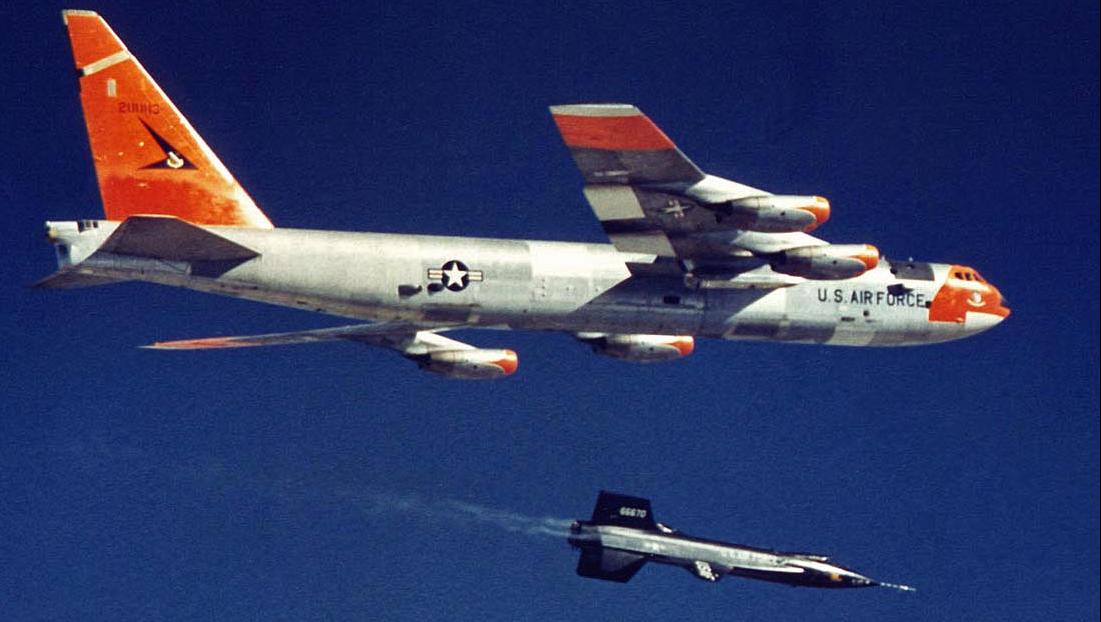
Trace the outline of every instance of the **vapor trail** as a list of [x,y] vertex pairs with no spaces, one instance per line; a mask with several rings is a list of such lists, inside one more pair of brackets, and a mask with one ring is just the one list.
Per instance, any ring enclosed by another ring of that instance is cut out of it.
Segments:
[[573,520],[546,516],[539,517],[480,505],[453,499],[430,500],[414,495],[396,495],[381,493],[372,493],[361,497],[365,510],[372,514],[393,513],[413,514],[424,518],[448,520],[467,524],[476,523],[499,528],[510,532],[533,536],[545,536],[559,538],[565,538],[569,533],[569,528]]

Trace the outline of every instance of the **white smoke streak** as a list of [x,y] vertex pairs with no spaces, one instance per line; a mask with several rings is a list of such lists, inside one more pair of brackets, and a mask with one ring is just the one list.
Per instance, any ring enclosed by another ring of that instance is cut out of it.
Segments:
[[466,524],[475,523],[498,528],[514,533],[532,536],[544,536],[562,538],[567,537],[573,520],[546,516],[538,517],[452,499],[429,500],[415,495],[395,495],[379,493],[360,496],[364,510],[372,514],[397,513],[413,514],[425,518],[447,520]]
[[[183,473],[204,487],[223,489],[229,488],[272,497],[288,504],[318,503],[335,496],[357,506],[369,514],[407,514],[435,520],[446,520],[464,524],[481,524],[524,535],[563,538],[568,536],[572,520],[546,516],[539,517],[480,505],[449,498],[431,499],[413,494],[398,495],[369,490],[365,492],[341,484],[329,493],[326,485],[300,474],[268,484],[263,484],[263,478],[253,478],[219,459],[199,455],[185,461],[169,461],[163,466],[175,475]],[[94,435],[49,448],[83,470],[120,472],[146,467],[151,461],[150,452],[118,442],[111,438]]]
[[554,537],[566,537],[573,520],[551,517],[535,517],[509,511],[494,509],[469,503],[453,500],[446,500],[443,504],[448,508],[463,514],[465,518],[483,523],[497,526],[512,532],[521,533],[529,535],[544,535]]

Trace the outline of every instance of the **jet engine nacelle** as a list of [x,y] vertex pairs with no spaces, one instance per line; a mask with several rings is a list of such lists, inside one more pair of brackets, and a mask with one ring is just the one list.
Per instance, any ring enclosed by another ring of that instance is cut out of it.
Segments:
[[634,334],[579,333],[575,336],[581,341],[590,345],[595,353],[618,359],[635,362],[656,362],[681,358],[691,353],[694,348],[694,340],[692,336],[681,336]]
[[769,195],[743,198],[727,202],[722,211],[735,220],[740,227],[748,230],[771,233],[810,232],[828,220],[830,213],[830,203],[822,196]]
[[464,379],[493,379],[510,375],[515,372],[518,366],[518,358],[515,352],[505,349],[465,349],[433,352],[413,357],[422,369],[445,377]]
[[818,280],[836,280],[856,277],[875,267],[880,259],[879,251],[874,246],[866,244],[846,244],[799,247],[780,252],[773,256],[770,262],[772,269],[785,274]]

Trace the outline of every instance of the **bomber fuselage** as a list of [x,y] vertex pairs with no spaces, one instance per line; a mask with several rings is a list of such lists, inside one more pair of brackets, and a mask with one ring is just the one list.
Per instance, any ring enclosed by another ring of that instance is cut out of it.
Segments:
[[625,254],[606,244],[234,227],[203,227],[208,230],[259,254],[245,262],[188,262],[113,254],[100,248],[119,224],[111,221],[47,222],[48,236],[57,247],[60,263],[84,274],[119,280],[137,280],[182,287],[364,320],[403,320],[437,326],[458,325],[519,329],[662,334],[863,346],[909,345],[954,340],[990,328],[1006,316],[999,293],[972,270],[959,266],[918,262],[883,262],[859,277],[842,280],[808,280],[772,289],[691,287],[680,270],[665,267],[651,255]]

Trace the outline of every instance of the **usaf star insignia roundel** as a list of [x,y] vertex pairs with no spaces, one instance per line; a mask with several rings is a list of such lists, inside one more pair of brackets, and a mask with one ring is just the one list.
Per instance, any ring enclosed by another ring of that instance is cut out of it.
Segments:
[[460,260],[450,260],[438,269],[428,269],[428,276],[430,280],[440,281],[449,291],[460,291],[466,288],[470,282],[480,282],[485,278],[482,270],[471,270]]

